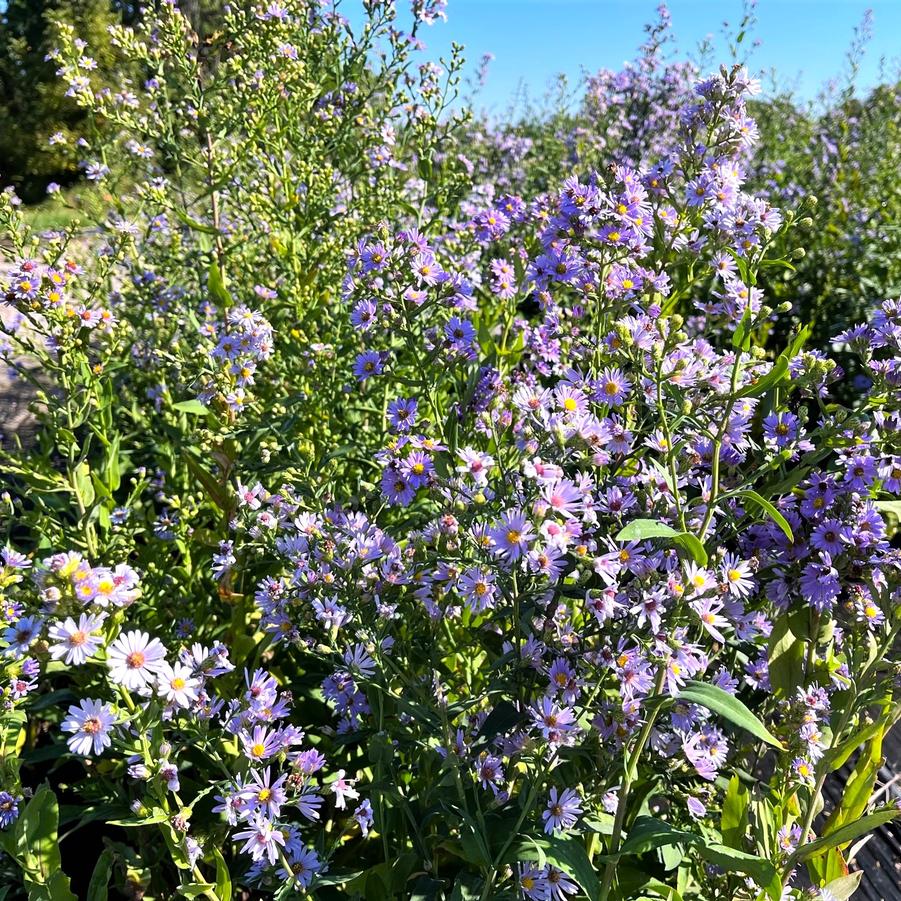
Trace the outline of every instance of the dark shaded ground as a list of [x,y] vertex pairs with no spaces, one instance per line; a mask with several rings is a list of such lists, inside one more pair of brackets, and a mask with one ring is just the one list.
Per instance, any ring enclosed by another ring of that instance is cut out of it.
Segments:
[[27,447],[33,442],[35,434],[35,420],[28,408],[35,396],[34,388],[27,382],[18,378],[11,381],[8,374],[4,369],[0,374],[0,436],[4,445],[11,448],[16,446],[16,440],[20,441],[23,446]]

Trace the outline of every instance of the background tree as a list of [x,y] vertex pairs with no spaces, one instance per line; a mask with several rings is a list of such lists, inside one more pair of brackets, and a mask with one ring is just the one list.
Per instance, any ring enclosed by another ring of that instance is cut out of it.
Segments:
[[51,180],[66,185],[77,179],[79,156],[76,143],[83,114],[65,95],[66,87],[56,76],[57,64],[47,56],[54,48],[59,25],[64,22],[71,24],[79,36],[90,40],[91,53],[102,79],[114,85],[118,56],[106,37],[108,26],[120,19],[108,0],[9,0],[0,17],[0,184],[13,184],[24,201],[40,200]]

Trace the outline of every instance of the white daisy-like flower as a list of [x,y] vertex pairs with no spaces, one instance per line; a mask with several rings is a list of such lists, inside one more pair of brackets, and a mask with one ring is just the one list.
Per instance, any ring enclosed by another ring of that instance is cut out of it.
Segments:
[[146,632],[135,630],[121,634],[109,648],[107,654],[111,680],[131,690],[146,693],[148,688],[165,666],[166,649],[158,639],[150,637]]
[[157,674],[157,693],[169,703],[178,707],[187,708],[197,699],[200,680],[192,675],[192,668],[182,663],[177,663],[172,667],[166,662]]
[[117,717],[111,706],[99,700],[83,699],[79,706],[71,705],[68,710],[68,716],[62,723],[63,731],[74,733],[67,741],[69,749],[74,753],[83,756],[102,753],[111,743],[109,732]]
[[72,617],[68,617],[65,621],[53,624],[49,629],[49,637],[54,643],[48,648],[53,659],[64,659],[66,665],[82,666],[98,649],[102,642],[102,636],[93,634],[100,628],[105,618],[104,614],[99,616],[82,613],[77,623]]

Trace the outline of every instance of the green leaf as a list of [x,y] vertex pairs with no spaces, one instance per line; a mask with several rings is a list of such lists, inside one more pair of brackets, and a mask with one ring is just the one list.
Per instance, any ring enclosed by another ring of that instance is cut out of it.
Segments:
[[174,212],[177,218],[184,224],[193,230],[206,234],[214,235],[219,234],[218,230],[213,226],[202,223],[197,220],[190,217],[179,209],[175,209]]
[[673,542],[688,552],[694,561],[700,566],[705,566],[708,562],[708,555],[701,541],[692,533],[686,531],[676,534],[673,538]]
[[878,500],[874,502],[877,509],[892,513],[901,520],[901,500]]
[[120,435],[117,433],[111,441],[107,451],[106,468],[106,480],[111,492],[117,491],[120,486],[121,482],[120,445]]
[[471,874],[464,874],[457,877],[449,901],[477,901],[481,896],[481,889],[482,885],[481,880],[479,880]]
[[168,821],[168,816],[161,808],[154,808],[150,814],[142,818],[134,819],[122,819],[108,820],[107,824],[125,828],[138,827],[160,823]]
[[85,508],[90,507],[94,500],[95,496],[95,491],[88,462],[86,460],[75,468],[73,475],[74,483],[77,494]]
[[840,804],[834,809],[823,829],[823,834],[827,835],[849,822],[853,822],[863,815],[874,789],[876,780],[883,761],[882,747],[883,731],[879,730],[868,743],[867,747],[859,757],[853,770],[845,784]]
[[790,627],[790,617],[788,613],[781,613],[774,621],[768,643],[768,669],[771,688],[776,698],[786,698],[792,696],[803,679],[805,648],[805,642],[796,636]]
[[639,519],[631,522],[622,529],[616,536],[617,541],[625,542],[635,540],[641,540],[656,537],[662,537],[673,538],[681,533],[662,522],[646,519]]
[[4,748],[6,753],[0,756],[0,763],[10,757],[17,757],[21,751],[25,741],[26,735],[25,727],[27,718],[24,710],[16,709],[4,712],[0,719],[0,747]]
[[227,487],[222,485],[201,463],[191,452],[183,452],[182,457],[193,474],[206,490],[208,496],[220,510],[225,510],[228,505]]
[[580,840],[574,837],[564,839],[554,836],[529,837],[529,844],[524,843],[515,849],[515,860],[534,860],[543,865],[542,858],[577,882],[590,901],[597,901],[600,893],[600,883],[583,845]]
[[781,886],[778,875],[772,863],[767,859],[722,845],[714,844],[701,844],[698,849],[701,856],[706,860],[727,872],[739,872],[749,876],[773,898],[778,899],[781,894]]
[[218,897],[224,901],[232,898],[232,884],[228,867],[226,862],[219,848],[213,846],[213,852],[216,868],[216,886],[215,890]]
[[626,839],[621,848],[620,853],[624,855],[639,854],[667,845],[684,844],[695,844],[702,841],[701,836],[695,833],[679,829],[664,821],[650,816],[639,816],[630,830]]
[[761,268],[783,268],[793,272],[797,271],[795,266],[788,261],[783,259],[765,259],[760,262]]
[[849,875],[840,877],[828,883],[824,888],[824,896],[839,901],[848,901],[858,889],[863,876],[863,871],[861,870]]
[[780,741],[770,733],[764,724],[742,701],[717,686],[692,680],[686,683],[678,695],[678,699],[702,706],[716,713],[760,739],[777,748],[784,749]]
[[777,359],[768,373],[761,378],[738,391],[734,397],[741,398],[752,396],[757,396],[766,393],[770,388],[774,387],[783,380],[788,372],[788,360],[784,355],[780,355]]
[[45,784],[39,787],[16,822],[14,833],[15,856],[21,867],[30,896],[46,898],[50,901],[77,901],[69,886],[69,878],[62,872],[57,831],[59,818],[57,799],[53,791]]
[[788,373],[791,360],[798,354],[809,336],[811,331],[809,327],[805,326],[797,334],[786,349],[779,355],[770,371],[763,377],[756,382],[743,388],[736,394],[736,398],[760,395],[782,382]]
[[860,746],[868,741],[878,732],[885,731],[885,722],[877,721],[861,729],[856,730],[846,739],[825,754],[824,760],[827,764],[830,772],[840,769]]
[[190,883],[178,886],[178,892],[185,897],[192,898],[204,895],[208,892],[215,891],[215,886],[210,883]]
[[210,294],[219,304],[222,308],[230,308],[233,304],[232,298],[227,290],[223,274],[220,269],[217,261],[213,259],[210,265],[208,274],[207,287]]
[[795,855],[795,862],[804,861],[825,849],[839,846],[851,841],[901,816],[901,809],[889,808],[872,813],[844,826],[801,847]]
[[748,351],[750,348],[750,334],[751,312],[750,308],[746,308],[742,317],[732,337],[732,347],[736,350]]
[[788,522],[773,504],[756,492],[752,490],[742,490],[737,493],[746,500],[757,506],[770,516],[786,536],[790,542],[794,542],[793,533]]
[[487,742],[499,735],[509,731],[522,721],[523,715],[512,702],[503,699],[494,708],[485,720],[477,736],[477,742]]
[[750,791],[735,773],[731,778],[724,796],[720,826],[723,844],[741,851],[748,824],[748,812],[750,800]]
[[190,400],[181,401],[173,404],[171,409],[193,415],[205,415],[211,411],[203,403],[196,399],[188,399]]
[[102,852],[95,865],[87,891],[87,901],[108,901],[108,885],[115,857],[113,850],[108,848]]

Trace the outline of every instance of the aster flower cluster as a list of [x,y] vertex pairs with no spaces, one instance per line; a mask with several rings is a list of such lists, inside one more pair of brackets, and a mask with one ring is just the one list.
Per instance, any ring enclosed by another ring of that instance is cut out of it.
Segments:
[[82,271],[78,264],[71,260],[63,261],[59,267],[49,266],[31,259],[24,259],[6,276],[0,286],[5,301],[17,311],[16,317],[3,325],[4,331],[16,334],[25,321],[47,333],[48,350],[53,350],[61,342],[71,341],[81,329],[110,332],[116,324],[116,318],[110,309],[84,302],[78,298],[77,280]]
[[247,390],[254,382],[254,374],[259,362],[267,360],[273,353],[273,332],[270,324],[261,313],[242,305],[229,309],[221,326],[209,322],[203,330],[216,342],[209,354],[210,362],[219,368],[212,377],[206,380],[198,398],[204,403],[209,404],[215,399],[220,400],[232,415],[239,415],[250,399]]
[[[739,97],[751,87],[740,71],[702,83],[682,122],[689,135],[709,126],[721,155],[710,155],[688,140],[677,163],[566,183],[553,205],[504,199],[450,240],[446,250],[470,239],[490,248],[538,222],[537,251],[488,258],[484,281],[455,278],[416,233],[381,234],[357,247],[345,285],[354,329],[381,336],[382,349],[362,352],[353,366],[359,382],[400,382],[421,389],[385,401],[384,423],[394,435],[378,457],[378,494],[390,512],[382,525],[362,509],[313,506],[290,487],[239,491],[239,531],[280,560],[280,571],[261,580],[255,593],[262,626],[274,642],[320,656],[335,668],[321,687],[348,741],[396,716],[396,740],[434,748],[437,764],[498,817],[512,803],[545,835],[572,831],[586,811],[622,826],[639,766],[653,768],[671,815],[691,829],[720,805],[718,778],[753,749],[731,715],[762,691],[776,698],[754,733],[779,749],[788,791],[809,792],[823,779],[829,746],[823,736],[832,696],[853,690],[856,704],[869,694],[850,669],[873,638],[884,648],[897,629],[882,610],[899,604],[899,563],[878,498],[896,496],[897,404],[885,398],[877,415],[815,420],[809,404],[826,396],[842,371],[824,356],[804,351],[802,334],[775,363],[751,351],[748,335],[775,315],[750,276],[783,218],[764,201],[743,193],[735,156],[755,135]],[[663,312],[672,284],[656,243],[662,228],[671,253],[707,253],[714,299],[696,307],[726,332],[722,343],[688,330],[682,317]],[[539,352],[529,324],[507,320],[525,336],[517,348],[461,318],[529,293],[539,298],[544,323],[585,318],[582,309],[604,298],[584,329],[570,325],[554,356]],[[852,331],[838,339],[880,359],[873,373],[890,378],[895,347],[889,302],[868,331]],[[440,643],[445,660],[466,658],[474,641],[495,675],[423,671],[430,643]],[[527,897],[562,897],[565,872],[520,861],[520,888]],[[775,650],[806,613],[811,653],[800,673],[786,674]],[[576,752],[601,763],[584,791],[552,777]],[[535,770],[551,783],[543,813],[516,774]],[[773,405],[770,391],[792,378],[799,402]],[[504,699],[473,715],[466,699],[497,690]],[[785,829],[808,842],[810,823],[797,816]],[[682,207],[651,226],[667,198]],[[780,858],[788,883],[797,858]],[[475,364],[489,350],[501,365]],[[601,886],[616,880],[608,866]]]
[[[246,685],[241,698],[226,700],[215,692],[211,683],[235,670],[225,645],[186,645],[172,658],[161,641],[142,630],[124,628],[117,634],[104,626],[109,615],[114,623],[139,595],[139,577],[125,564],[112,568],[92,567],[75,552],[49,557],[30,581],[47,623],[40,615],[25,616],[22,601],[4,599],[4,617],[9,624],[2,634],[4,655],[16,661],[20,672],[4,695],[8,711],[36,687],[41,668],[30,651],[70,668],[105,659],[109,700],[87,697],[70,706],[60,725],[70,752],[82,757],[99,757],[113,747],[128,757],[128,773],[142,794],[132,807],[139,821],[163,812],[187,867],[192,868],[203,851],[204,841],[188,832],[190,812],[181,799],[181,759],[199,732],[206,744],[216,733],[223,743],[235,742],[240,751],[237,770],[220,788],[217,807],[253,864],[246,876],[250,882],[289,881],[303,889],[325,865],[303,841],[298,827],[285,819],[288,809],[296,809],[304,822],[318,821],[323,798],[315,777],[326,763],[323,755],[314,749],[300,750],[304,732],[286,722],[291,712],[290,694],[280,691],[276,679],[262,669],[245,673]],[[9,589],[23,589],[29,560],[9,549],[4,552],[3,585]],[[348,800],[360,797],[342,770],[329,787],[337,808],[344,809]],[[5,790],[0,795],[3,829],[16,822],[22,795]],[[367,831],[373,821],[368,800],[354,807],[350,823]],[[62,618],[73,607],[84,612]],[[288,769],[280,775],[272,775],[283,763]],[[208,752],[220,761],[219,752],[212,748]],[[170,811],[173,802],[182,813]],[[145,699],[138,707],[133,698]]]
[[400,232],[394,239],[383,230],[380,239],[362,243],[349,261],[349,272],[344,283],[344,296],[352,311],[350,317],[352,325],[372,341],[379,338],[389,346],[379,350],[369,349],[359,354],[354,362],[354,373],[360,382],[382,374],[394,361],[391,344],[425,339],[426,365],[459,366],[477,358],[476,330],[468,314],[476,308],[472,286],[466,278],[443,269],[434,249],[420,233],[411,230]]

